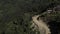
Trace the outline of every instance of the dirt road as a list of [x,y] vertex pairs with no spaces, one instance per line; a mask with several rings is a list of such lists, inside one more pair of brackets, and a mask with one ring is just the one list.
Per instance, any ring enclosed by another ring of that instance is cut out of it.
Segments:
[[40,34],[51,34],[50,31],[50,30],[46,24],[44,23],[46,22],[42,22],[44,21],[39,18],[39,20],[36,19],[40,16],[38,15],[36,15],[32,17],[33,20],[35,24],[37,24],[39,28]]

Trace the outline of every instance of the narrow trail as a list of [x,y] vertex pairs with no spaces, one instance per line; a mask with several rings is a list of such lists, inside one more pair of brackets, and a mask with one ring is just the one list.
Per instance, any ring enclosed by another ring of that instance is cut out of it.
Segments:
[[50,30],[47,25],[47,24],[44,23],[46,22],[42,22],[44,21],[39,18],[39,20],[36,19],[40,16],[38,15],[35,16],[32,17],[34,23],[38,25],[40,33],[41,34],[51,34],[50,31]]

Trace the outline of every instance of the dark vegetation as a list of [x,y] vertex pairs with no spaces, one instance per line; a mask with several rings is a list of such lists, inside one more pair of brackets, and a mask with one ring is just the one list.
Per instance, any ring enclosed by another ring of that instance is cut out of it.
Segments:
[[[33,19],[31,17],[34,15],[43,13],[44,12],[50,7],[53,8],[55,6],[60,4],[60,2],[59,4],[60,0],[0,0],[0,34],[35,34],[36,31],[32,31],[32,29],[30,29],[30,25],[33,23],[29,22]],[[60,19],[58,17],[55,19],[56,16],[52,16],[49,24],[51,24],[50,26],[53,26],[52,28],[54,29],[56,27],[58,27],[58,32],[60,31],[59,29],[60,25],[59,26],[60,22]],[[55,22],[57,23],[53,22],[51,21],[57,21]],[[55,14],[58,15],[59,17],[59,14]],[[54,31],[53,33],[55,34]],[[54,24],[54,26],[53,25],[52,24]],[[39,34],[39,32],[37,33]],[[54,14],[53,13],[53,15],[54,15]],[[56,20],[56,19],[57,19],[58,20]],[[55,26],[55,25],[56,25],[57,26]],[[57,30],[55,30],[55,31],[56,31]],[[56,28],[56,29],[57,29],[57,28]]]

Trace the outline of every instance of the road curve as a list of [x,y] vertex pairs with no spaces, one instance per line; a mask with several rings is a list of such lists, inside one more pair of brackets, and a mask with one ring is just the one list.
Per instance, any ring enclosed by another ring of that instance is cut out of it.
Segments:
[[33,22],[38,25],[40,33],[41,34],[51,34],[50,30],[46,24],[44,23],[46,22],[42,22],[44,21],[39,18],[39,20],[36,19],[40,16],[38,15],[36,15],[32,17]]

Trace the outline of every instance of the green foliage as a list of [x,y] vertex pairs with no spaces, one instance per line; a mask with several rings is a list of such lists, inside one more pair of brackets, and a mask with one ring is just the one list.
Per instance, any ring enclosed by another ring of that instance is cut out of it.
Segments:
[[[54,2],[59,3],[59,1],[57,0],[51,1],[53,0],[0,0],[0,34],[5,34],[3,33],[8,34],[35,34],[35,32],[31,30],[30,29],[31,23],[32,25],[31,20],[32,20],[31,16],[32,16],[39,13],[40,14],[42,10],[46,8],[51,2]],[[52,18],[56,19],[53,17],[52,17]],[[59,13],[58,15],[60,15]],[[58,18],[58,20],[59,20],[59,19]]]

